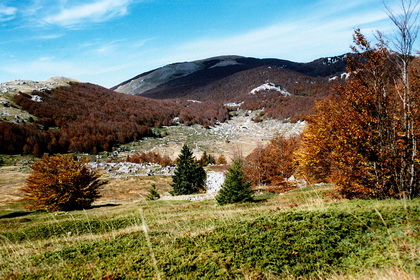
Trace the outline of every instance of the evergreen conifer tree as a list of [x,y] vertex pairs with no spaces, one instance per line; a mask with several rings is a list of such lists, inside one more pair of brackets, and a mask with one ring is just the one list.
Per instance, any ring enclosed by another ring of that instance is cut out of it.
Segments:
[[198,164],[193,156],[193,154],[187,145],[184,145],[179,156],[177,160],[177,167],[173,176],[172,175],[173,182],[171,185],[173,188],[172,195],[183,195],[196,193],[205,190],[205,186],[206,174],[203,168]]
[[156,189],[156,185],[154,184],[152,184],[150,189],[149,190],[149,194],[146,196],[146,200],[156,200],[160,198],[160,196]]
[[202,166],[207,166],[209,163],[209,156],[206,151],[204,151],[202,156],[199,161],[199,164]]
[[236,159],[231,167],[230,167],[224,183],[223,184],[216,198],[219,205],[223,205],[232,203],[252,201],[253,200],[252,195],[251,184],[245,180],[245,174],[243,171],[243,164],[242,160]]
[[206,151],[204,151],[202,156],[199,161],[199,164],[202,166],[208,166],[210,164],[215,164],[216,162],[213,156],[209,154],[208,155]]

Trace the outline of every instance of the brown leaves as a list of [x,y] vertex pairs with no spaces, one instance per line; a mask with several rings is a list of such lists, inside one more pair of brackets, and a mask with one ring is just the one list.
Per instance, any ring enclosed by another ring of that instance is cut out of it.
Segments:
[[275,136],[266,147],[259,147],[252,152],[246,159],[245,173],[246,173],[249,180],[255,185],[259,185],[263,184],[268,185],[281,185],[285,184],[285,180],[291,176],[296,171],[296,163],[294,160],[294,154],[299,144],[299,137],[294,137],[287,139],[281,136]]
[[55,156],[44,156],[41,160],[34,163],[31,167],[32,173],[28,178],[25,186],[21,188],[25,195],[25,200],[29,202],[27,209],[47,211],[69,210],[89,208],[95,199],[99,197],[98,188],[104,183],[99,180],[100,175],[86,166],[88,159],[76,160],[72,157],[59,154]]
[[163,155],[163,156],[158,153],[154,152],[149,152],[145,153],[140,153],[142,154],[136,153],[127,157],[126,161],[129,162],[141,164],[139,163],[154,163],[159,164],[164,167],[169,166],[174,164],[172,160],[167,155]]
[[[415,125],[406,125],[417,123],[414,109],[419,107],[418,93],[414,91],[407,91],[412,102],[409,106],[402,101],[398,88],[401,83],[393,56],[389,53],[383,42],[373,49],[360,32],[356,31],[355,38],[359,56],[349,62],[349,69],[352,74],[344,86],[337,88],[338,96],[319,103],[316,114],[309,119],[309,124],[303,136],[302,147],[298,153],[301,169],[312,181],[332,181],[338,186],[338,190],[344,197],[374,197],[378,198],[393,197],[400,197],[405,194],[412,196],[418,194],[419,182],[418,174],[419,166],[415,163],[413,155],[417,155],[419,127]],[[416,80],[412,75],[413,84]]]

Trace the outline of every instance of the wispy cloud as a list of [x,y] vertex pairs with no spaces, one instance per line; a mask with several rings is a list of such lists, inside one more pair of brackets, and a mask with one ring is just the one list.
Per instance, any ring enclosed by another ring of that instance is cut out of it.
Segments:
[[13,7],[10,7],[3,4],[0,4],[0,22],[2,22],[14,19],[16,15],[17,11],[17,8]]
[[93,50],[97,55],[104,55],[115,52],[117,50],[120,48],[120,45],[123,40],[115,40],[113,41],[107,42],[100,45]]
[[[260,57],[262,53],[266,57],[277,57],[300,61],[308,61],[326,55],[339,54],[350,51],[349,47],[352,41],[353,28],[360,28],[365,31],[364,27],[368,27],[386,19],[387,15],[382,11],[368,11],[356,13],[347,13],[346,17],[336,17],[334,10],[324,10],[314,11],[310,14],[302,16],[301,18],[287,19],[272,25],[250,31],[246,33],[233,35],[229,37],[219,38],[203,38],[198,40],[194,40],[177,46],[167,57],[162,57],[162,63],[167,63],[171,61],[182,61],[188,58],[199,59],[203,57],[216,56],[222,54],[235,54]],[[351,10],[356,5],[350,5],[346,7]]]
[[128,7],[134,0],[99,0],[94,2],[75,5],[69,7],[66,5],[60,8],[60,10],[57,14],[46,16],[43,21],[49,24],[57,25],[65,27],[76,27],[81,24],[85,23],[98,22],[103,22],[115,17],[123,16],[128,13]]
[[101,57],[105,55],[108,56],[118,56],[122,53],[129,53],[131,54],[141,52],[144,46],[150,41],[156,40],[152,37],[141,40],[122,39],[114,40],[93,40],[81,43],[77,47],[77,51],[85,54],[91,57],[94,56]]
[[63,34],[48,34],[46,35],[42,35],[34,36],[30,39],[37,40],[50,40],[57,39],[63,36]]

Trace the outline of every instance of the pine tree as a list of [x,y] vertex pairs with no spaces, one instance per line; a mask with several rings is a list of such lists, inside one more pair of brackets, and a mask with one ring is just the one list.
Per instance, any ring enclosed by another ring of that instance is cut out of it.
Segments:
[[105,183],[99,180],[100,174],[90,168],[86,165],[89,160],[86,158],[78,161],[71,157],[58,154],[54,156],[44,156],[41,160],[34,163],[31,167],[32,173],[28,178],[25,186],[21,188],[25,195],[25,200],[29,201],[29,205],[24,206],[28,209],[36,210],[49,211],[48,212],[61,210],[65,211],[89,208],[95,199],[99,197],[98,188]]
[[220,190],[218,195],[216,196],[216,200],[219,205],[223,205],[232,203],[253,201],[252,195],[251,184],[252,183],[245,181],[246,174],[243,171],[243,160],[235,159],[232,166],[230,167],[225,180]]
[[202,166],[207,166],[209,163],[209,156],[206,151],[204,151],[202,156],[199,161],[199,164]]
[[206,174],[203,168],[196,162],[192,152],[187,145],[184,145],[179,156],[177,160],[177,167],[173,176],[172,175],[173,182],[171,185],[173,188],[172,195],[183,195],[196,193],[201,191],[205,191],[205,186]]
[[204,151],[202,156],[199,161],[199,164],[202,166],[208,166],[210,164],[215,164],[216,162],[213,156],[209,154],[208,155],[206,151]]
[[160,198],[160,196],[156,189],[156,185],[154,184],[152,184],[150,190],[149,188],[149,193],[146,197],[146,200],[152,201],[150,200],[156,200]]

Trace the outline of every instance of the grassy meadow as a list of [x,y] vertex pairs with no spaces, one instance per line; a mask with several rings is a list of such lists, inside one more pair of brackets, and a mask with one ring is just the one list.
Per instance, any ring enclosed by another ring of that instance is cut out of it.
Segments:
[[315,185],[281,194],[256,194],[256,202],[236,205],[216,206],[215,200],[191,201],[168,200],[129,202],[100,205],[88,210],[68,212],[46,213],[24,211],[20,202],[0,206],[0,279],[418,279],[420,272],[419,247],[420,211],[420,200],[340,200],[332,197],[332,185]]

